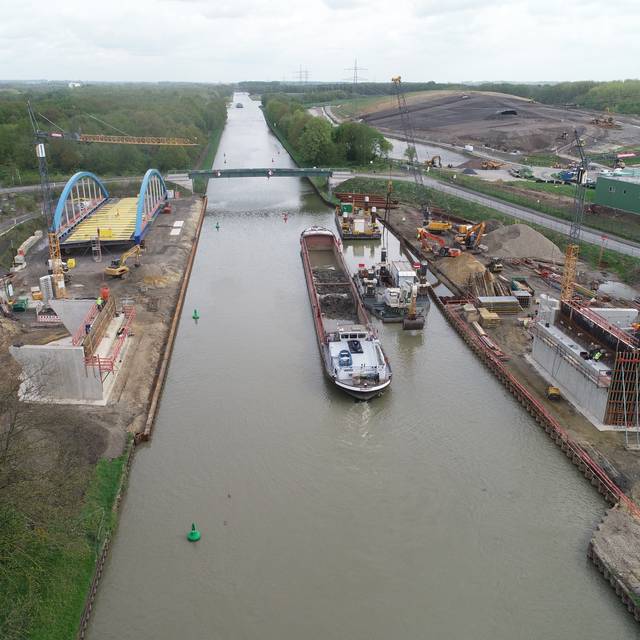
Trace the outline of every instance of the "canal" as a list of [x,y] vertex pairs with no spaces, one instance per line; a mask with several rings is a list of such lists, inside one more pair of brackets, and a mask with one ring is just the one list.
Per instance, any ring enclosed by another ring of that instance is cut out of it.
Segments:
[[[585,556],[588,540],[606,505],[505,390],[485,370],[432,306],[425,332],[413,335],[394,325],[379,325],[381,338],[394,370],[394,382],[385,397],[361,404],[329,387],[322,374],[299,254],[299,231],[316,223],[334,229],[332,214],[302,179],[211,180],[208,210],[152,443],[141,446],[135,458],[120,523],[96,603],[89,634],[90,640],[238,640],[376,640],[429,638],[491,640],[637,637],[636,625]],[[266,126],[256,103],[237,93],[245,108],[231,108],[215,166],[289,166],[290,161]],[[349,245],[346,254],[351,266],[375,259],[374,245]],[[204,535],[199,543],[189,544],[185,536],[193,520]],[[194,307],[201,313],[197,324],[190,319]]]

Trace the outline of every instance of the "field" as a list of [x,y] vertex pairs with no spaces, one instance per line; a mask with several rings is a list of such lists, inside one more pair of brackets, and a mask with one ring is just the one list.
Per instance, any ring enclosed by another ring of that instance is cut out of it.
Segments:
[[[471,144],[480,148],[484,146],[506,152],[518,151],[527,154],[541,154],[571,152],[570,145],[574,127],[586,141],[588,150],[601,151],[633,144],[637,137],[638,119],[628,116],[615,117],[619,128],[607,129],[590,123],[599,113],[587,110],[540,104],[524,98],[498,93],[471,91],[432,91],[407,95],[407,102],[417,137],[457,145]],[[360,104],[358,114],[368,123],[385,131],[402,131],[401,123],[394,97],[388,96],[383,98],[369,99]],[[344,104],[341,109],[346,116],[355,109]]]

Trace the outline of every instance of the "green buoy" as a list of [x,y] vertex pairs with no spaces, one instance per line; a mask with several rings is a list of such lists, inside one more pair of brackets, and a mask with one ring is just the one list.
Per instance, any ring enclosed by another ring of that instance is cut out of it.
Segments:
[[198,312],[197,309],[194,309],[192,316],[192,317],[194,320],[198,320],[199,318],[200,317]]
[[201,536],[201,534],[196,528],[196,527],[195,523],[192,523],[192,525],[191,529],[187,535],[187,537],[188,541],[193,542],[200,540]]

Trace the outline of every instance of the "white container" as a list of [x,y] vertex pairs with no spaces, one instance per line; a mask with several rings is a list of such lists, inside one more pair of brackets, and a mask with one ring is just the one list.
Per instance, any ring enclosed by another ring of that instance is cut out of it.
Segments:
[[473,145],[466,144],[465,146],[464,144],[464,150],[469,152],[473,152],[474,150],[474,149]]

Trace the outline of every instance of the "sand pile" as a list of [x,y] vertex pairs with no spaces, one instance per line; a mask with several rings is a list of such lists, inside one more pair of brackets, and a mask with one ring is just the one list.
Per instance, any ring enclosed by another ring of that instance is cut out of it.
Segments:
[[455,284],[462,288],[466,286],[470,275],[474,273],[481,273],[485,271],[485,267],[471,253],[463,253],[459,256],[454,258],[443,258],[438,261],[438,269]]
[[499,228],[485,235],[481,242],[488,247],[488,255],[497,257],[536,258],[548,261],[563,262],[563,253],[556,245],[534,229],[524,224],[514,224]]

